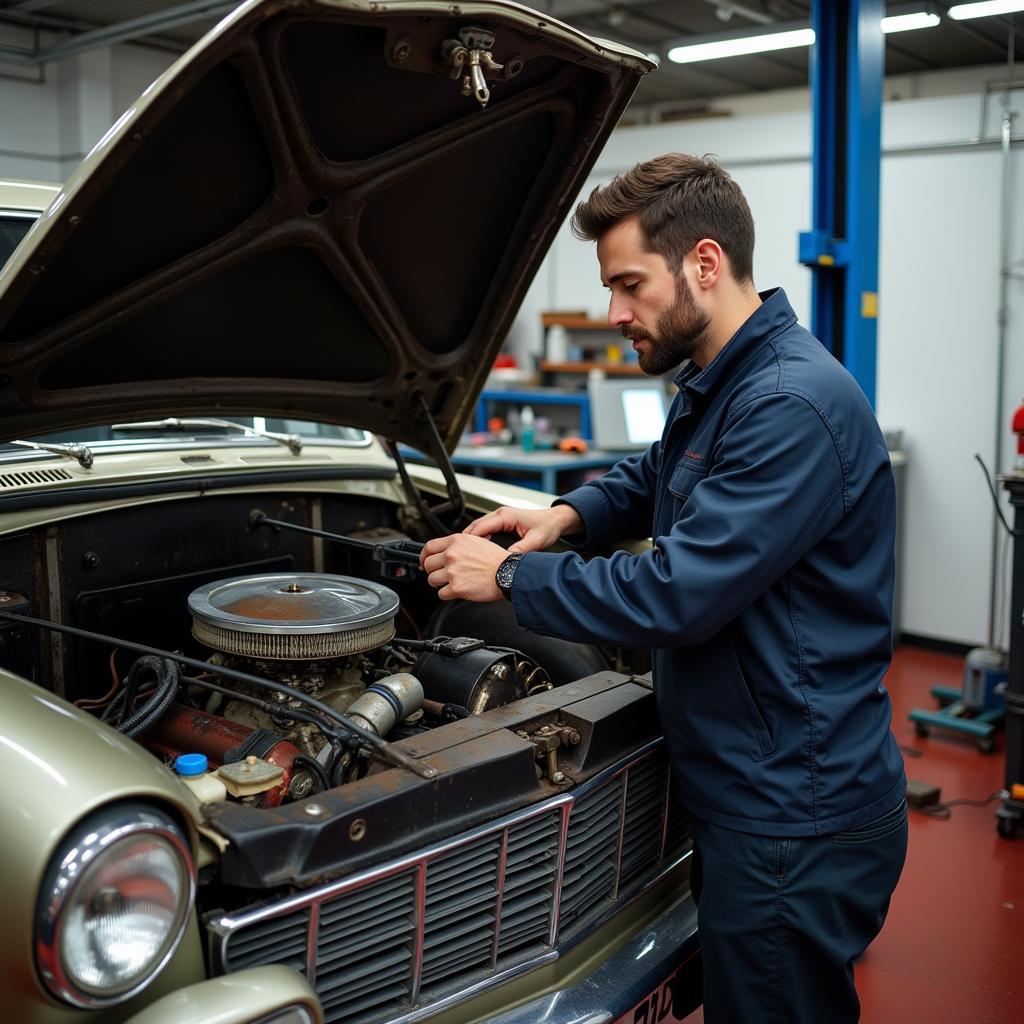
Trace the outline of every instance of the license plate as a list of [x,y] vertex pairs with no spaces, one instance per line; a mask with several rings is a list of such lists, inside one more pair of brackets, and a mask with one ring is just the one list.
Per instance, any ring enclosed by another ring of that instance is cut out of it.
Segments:
[[700,957],[692,957],[683,963],[667,978],[626,1014],[617,1019],[613,1024],[681,1024],[701,1003]]

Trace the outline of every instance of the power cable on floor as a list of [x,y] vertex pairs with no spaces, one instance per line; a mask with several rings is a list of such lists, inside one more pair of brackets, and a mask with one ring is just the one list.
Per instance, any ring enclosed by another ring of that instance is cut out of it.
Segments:
[[967,798],[957,798],[932,804],[925,806],[921,806],[910,803],[910,809],[926,815],[944,820],[950,817],[952,807],[960,805],[983,807],[987,806],[996,800],[1005,799],[1009,794],[1007,790],[1001,788],[982,800]]

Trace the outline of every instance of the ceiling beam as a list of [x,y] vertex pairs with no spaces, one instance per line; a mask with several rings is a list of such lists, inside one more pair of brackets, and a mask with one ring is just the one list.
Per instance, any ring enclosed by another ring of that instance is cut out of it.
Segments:
[[[944,22],[999,53],[1005,58],[1008,49],[1000,42],[981,29],[980,25],[975,25],[973,20],[956,20],[948,18],[948,8],[953,5],[948,2],[940,3],[940,8],[944,17]],[[977,20],[982,21],[993,21],[1001,23],[1005,23],[1008,19],[998,18]],[[1009,26],[1016,34],[1020,34],[1011,20]]]
[[[766,87],[757,84],[734,74],[707,68],[705,65],[691,65],[685,70],[696,72],[708,78],[745,90],[753,92],[764,91]],[[616,30],[614,40],[625,44],[645,53],[652,52],[652,43],[632,39]],[[591,35],[601,35],[599,28],[591,28],[585,22],[590,21],[593,25],[593,18],[573,18],[573,26]],[[659,71],[670,74],[673,69],[682,70],[682,68],[662,58]]]
[[727,9],[732,14],[738,14],[757,24],[772,24],[775,20],[771,15],[753,9],[743,4],[735,3],[730,0],[704,0],[704,2],[713,6],[718,10]]
[[99,28],[79,33],[66,40],[34,50],[2,46],[0,50],[0,59],[29,64],[41,65],[94,49],[151,35],[158,32],[229,13],[238,5],[237,0],[193,0],[168,9],[132,19],[121,21]]
[[[719,38],[760,34],[770,31],[782,31],[794,27],[809,27],[809,22],[779,24],[773,21],[752,26],[736,26],[730,29],[723,29],[720,33],[680,34],[680,26],[660,17],[640,12],[631,12],[632,15],[662,30],[670,33],[669,41],[661,43],[666,52],[674,45],[686,45],[690,43],[708,41]],[[787,71],[797,73],[805,70],[777,54],[765,53],[756,56],[768,63]],[[750,86],[762,92],[767,87],[757,86]]]
[[25,13],[33,13],[55,5],[60,0],[20,0],[9,6],[8,10]]
[[886,51],[890,51],[921,64],[925,70],[940,70],[943,66],[930,59],[921,56],[891,41],[888,37],[885,42]]

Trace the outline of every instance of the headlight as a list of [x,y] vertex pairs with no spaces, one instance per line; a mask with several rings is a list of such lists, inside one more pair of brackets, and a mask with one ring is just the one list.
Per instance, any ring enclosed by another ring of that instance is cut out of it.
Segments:
[[35,945],[37,965],[45,985],[57,998],[80,1007],[108,1006],[128,999],[146,986],[174,954],[189,917],[195,891],[194,866],[184,834],[169,816],[155,809],[136,805],[120,805],[92,815],[73,830],[50,863],[39,897]]

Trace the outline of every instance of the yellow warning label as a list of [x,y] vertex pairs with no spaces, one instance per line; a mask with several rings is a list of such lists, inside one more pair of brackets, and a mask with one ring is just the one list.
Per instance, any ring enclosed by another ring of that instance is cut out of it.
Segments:
[[861,311],[862,317],[876,319],[878,315],[878,293],[873,291],[862,292]]
[[835,261],[833,256],[825,254],[823,254],[818,257],[818,265],[830,266],[834,265]]

